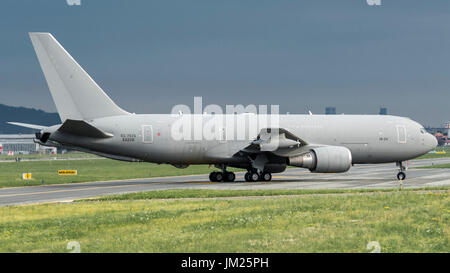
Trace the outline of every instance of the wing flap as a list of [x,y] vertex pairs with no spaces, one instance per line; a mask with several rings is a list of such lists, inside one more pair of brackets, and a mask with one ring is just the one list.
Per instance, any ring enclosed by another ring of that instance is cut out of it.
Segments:
[[285,129],[281,128],[266,128],[261,130],[256,139],[257,140],[252,141],[250,145],[241,150],[242,152],[251,153],[271,152],[272,153],[281,156],[288,156],[292,154],[300,153],[309,147],[309,143]]
[[306,141],[304,141],[300,138],[286,130],[282,128],[269,128],[265,129],[262,129],[256,140],[251,144],[256,144],[260,146],[260,151],[274,151],[280,149],[298,147],[307,145]]

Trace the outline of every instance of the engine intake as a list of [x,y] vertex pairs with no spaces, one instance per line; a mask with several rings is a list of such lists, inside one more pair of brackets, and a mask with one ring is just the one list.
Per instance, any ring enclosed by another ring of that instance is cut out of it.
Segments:
[[310,152],[297,156],[288,158],[288,165],[297,167],[308,168],[311,172],[324,173],[334,173],[345,172],[349,170],[351,166],[352,162],[352,156],[350,150],[344,147],[336,146],[328,146],[324,147],[320,147],[311,149]]

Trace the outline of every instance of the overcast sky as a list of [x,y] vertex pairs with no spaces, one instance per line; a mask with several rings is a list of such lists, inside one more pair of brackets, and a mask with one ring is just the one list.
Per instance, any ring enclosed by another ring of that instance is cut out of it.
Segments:
[[174,104],[193,104],[193,96],[203,96],[203,104],[279,104],[282,113],[324,113],[325,106],[337,106],[337,113],[356,114],[377,114],[381,105],[386,106],[390,114],[410,117],[426,125],[438,126],[450,119],[450,0],[382,0],[382,6],[368,6],[365,0],[294,0],[163,0],[159,1],[81,0],[81,6],[68,6],[65,0],[2,0],[0,13],[0,103],[56,111],[27,33],[31,31],[51,32],[118,105],[131,112],[142,113],[169,113]]

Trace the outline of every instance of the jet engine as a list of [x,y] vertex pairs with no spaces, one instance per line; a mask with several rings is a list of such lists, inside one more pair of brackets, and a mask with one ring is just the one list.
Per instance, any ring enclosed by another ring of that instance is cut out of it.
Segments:
[[298,156],[290,157],[288,160],[288,165],[297,167],[308,168],[311,172],[324,173],[334,173],[345,172],[349,170],[351,166],[352,162],[352,156],[350,150],[344,147],[336,146],[323,146],[325,147],[312,148],[309,152],[302,154]]
[[54,134],[58,129],[61,126],[59,125],[53,125],[55,126],[47,127],[35,133],[35,138],[34,142],[38,143],[45,146],[54,146],[51,140],[49,141],[50,136]]
[[46,143],[49,138],[51,133],[49,132],[45,132],[41,131],[37,133],[35,133],[35,135],[36,139],[40,141],[42,143]]

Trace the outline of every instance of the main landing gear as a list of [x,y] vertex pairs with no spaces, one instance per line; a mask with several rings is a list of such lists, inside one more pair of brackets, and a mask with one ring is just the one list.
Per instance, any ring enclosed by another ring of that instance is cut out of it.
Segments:
[[229,172],[225,171],[223,172],[211,172],[209,176],[210,181],[213,182],[232,182],[234,181],[236,176],[235,175],[233,172]]
[[264,181],[271,181],[272,177],[271,173],[268,172],[264,172],[260,173],[256,170],[250,170],[244,175],[245,181],[249,182]]
[[214,165],[218,168],[222,169],[222,172],[211,172],[209,176],[209,180],[212,182],[232,182],[234,181],[236,177],[234,173],[226,171],[226,167],[228,167],[224,164],[219,164],[221,165]]
[[[244,175],[245,181],[249,182],[266,181],[271,181],[272,177],[272,174],[268,172],[259,172],[258,170],[254,169],[250,170]],[[224,167],[222,172],[211,172],[209,176],[209,180],[212,182],[231,182],[235,181],[236,175],[232,172],[225,171]]]
[[403,163],[404,162],[399,161],[398,163],[397,161],[397,166],[399,167],[399,171],[397,175],[397,179],[401,181],[406,179],[406,175],[404,171],[407,169],[403,166],[402,162]]

